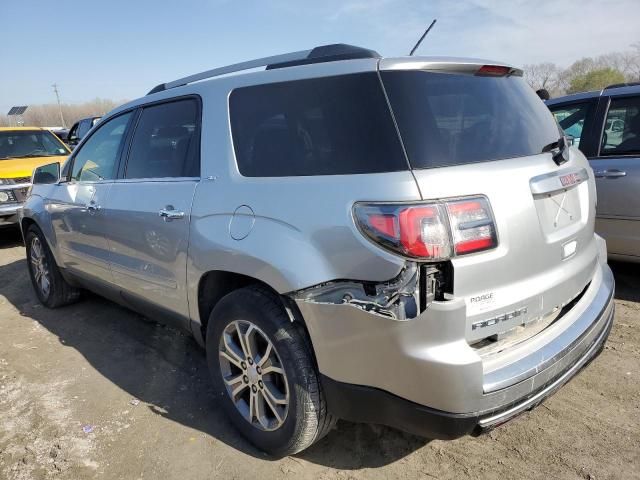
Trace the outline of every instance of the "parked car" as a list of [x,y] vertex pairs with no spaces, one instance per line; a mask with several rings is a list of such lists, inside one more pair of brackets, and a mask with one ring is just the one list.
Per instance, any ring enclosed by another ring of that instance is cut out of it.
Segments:
[[607,263],[605,242],[595,234],[595,182],[587,161],[579,149],[569,148],[549,111],[523,80],[521,71],[508,65],[472,59],[415,57],[385,58],[370,50],[344,45],[332,45],[216,69],[157,86],[149,94],[112,111],[83,139],[59,174],[56,165],[41,168],[43,181],[34,186],[21,217],[32,283],[42,304],[54,308],[78,299],[80,288],[90,289],[153,318],[173,322],[191,332],[206,349],[209,368],[223,407],[240,432],[258,447],[277,456],[300,451],[328,433],[337,418],[385,424],[432,438],[452,438],[488,430],[539,404],[600,353],[612,325],[614,280]]
[[67,144],[73,149],[86,135],[93,126],[100,121],[101,117],[99,116],[95,116],[93,117],[88,117],[80,120],[74,124],[68,132],[66,140]]
[[58,138],[64,142],[66,142],[69,133],[69,129],[62,127],[49,127],[48,130],[55,134]]
[[17,212],[27,195],[30,186],[33,169],[39,166],[53,162],[62,162],[70,152],[64,144],[54,135],[46,129],[35,127],[0,127],[0,225],[17,224]]
[[555,98],[546,102],[552,112],[565,132],[575,138],[575,143],[588,159],[595,173],[598,195],[596,231],[606,239],[609,256],[616,259],[636,262],[640,261],[640,180],[640,84],[618,84],[596,92],[582,93]]

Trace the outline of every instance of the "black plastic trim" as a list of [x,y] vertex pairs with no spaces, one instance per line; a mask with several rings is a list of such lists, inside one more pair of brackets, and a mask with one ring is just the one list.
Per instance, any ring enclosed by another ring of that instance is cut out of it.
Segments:
[[275,69],[303,65],[345,60],[372,58],[381,58],[380,54],[376,51],[356,46],[345,44],[332,44],[313,48],[305,59],[297,60],[293,61],[276,63],[267,65],[266,70],[270,70]]
[[165,83],[161,83],[148,92],[147,95],[149,95],[160,92],[166,90],[166,85]]
[[329,411],[340,418],[354,422],[383,424],[416,435],[428,438],[449,440],[461,437],[473,432],[479,422],[479,416],[474,414],[458,414],[437,410],[407,400],[385,391],[375,388],[345,383],[334,380],[321,374],[321,381],[327,401]]

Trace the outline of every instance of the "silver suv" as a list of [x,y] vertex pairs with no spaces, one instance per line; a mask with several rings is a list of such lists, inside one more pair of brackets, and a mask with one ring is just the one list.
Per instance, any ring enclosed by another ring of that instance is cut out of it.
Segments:
[[56,164],[37,169],[21,218],[32,283],[41,302],[55,308],[78,299],[81,289],[89,289],[151,317],[171,321],[191,332],[206,349],[210,371],[225,410],[242,434],[260,448],[278,456],[300,451],[328,433],[337,418],[385,424],[428,437],[447,439],[485,431],[540,403],[572,377],[600,352],[612,326],[614,279],[607,265],[605,242],[593,232],[596,198],[593,173],[581,151],[568,147],[550,112],[523,80],[520,69],[484,60],[416,57],[382,58],[373,51],[345,45],[331,45],[212,70],[157,86],[148,95],[112,111],[83,139],[59,173]]

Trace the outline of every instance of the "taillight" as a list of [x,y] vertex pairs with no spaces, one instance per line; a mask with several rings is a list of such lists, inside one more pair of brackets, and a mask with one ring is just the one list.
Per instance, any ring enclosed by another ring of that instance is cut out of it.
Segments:
[[509,75],[513,69],[511,67],[496,65],[484,65],[476,71],[475,75],[480,76],[497,76],[497,77]]
[[419,204],[395,204],[357,203],[354,207],[354,216],[361,231],[368,237],[375,242],[405,256],[434,261],[446,260],[454,256],[467,254],[495,248],[498,244],[495,223],[488,200],[484,197],[470,197],[466,198]]

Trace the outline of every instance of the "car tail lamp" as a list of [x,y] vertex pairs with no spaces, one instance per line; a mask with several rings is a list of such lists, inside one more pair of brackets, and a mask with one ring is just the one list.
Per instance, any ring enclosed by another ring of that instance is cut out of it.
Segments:
[[476,71],[475,75],[480,76],[487,76],[500,77],[509,75],[513,70],[511,67],[496,65],[484,65]]
[[456,256],[474,253],[495,248],[498,244],[495,223],[488,199],[478,196],[466,198],[416,204],[357,203],[354,207],[354,217],[359,228],[367,237],[376,243],[393,251],[409,257],[432,261],[443,261]]

